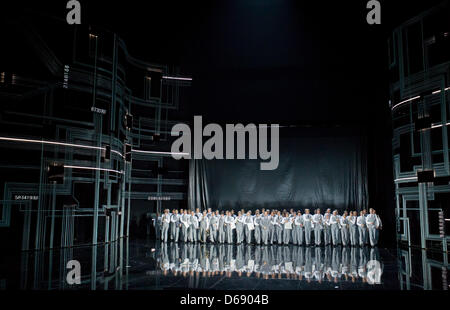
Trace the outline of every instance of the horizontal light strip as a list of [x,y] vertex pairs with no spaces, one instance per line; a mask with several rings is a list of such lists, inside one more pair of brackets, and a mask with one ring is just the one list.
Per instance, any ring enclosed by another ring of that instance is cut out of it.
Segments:
[[68,143],[50,141],[42,140],[24,139],[20,138],[0,137],[0,140],[7,141],[19,142],[36,143],[46,144],[53,145],[59,145],[64,146],[75,147],[91,149],[103,150],[106,148],[100,147],[83,145]]
[[172,152],[154,151],[146,151],[142,150],[132,149],[132,152],[142,153],[149,154],[169,155],[189,155],[189,153],[177,152]]
[[123,155],[119,152],[115,150],[111,150],[111,152],[118,154],[119,156],[124,158],[126,156]]
[[192,81],[192,78],[184,77],[168,76],[162,76],[163,79],[177,80]]
[[417,180],[417,177],[408,177],[404,178],[399,178],[394,180],[394,182],[397,182],[407,180]]
[[[421,98],[419,97],[421,96],[417,96],[409,99],[407,99],[398,103],[392,107],[392,111],[393,110],[400,105],[405,104],[403,103],[409,102],[413,100]],[[432,92],[433,95],[436,94],[440,93],[441,91],[442,90],[437,90]],[[447,91],[450,90],[450,87],[448,87],[443,90]]]
[[[18,138],[4,137],[0,137],[0,140],[5,141],[21,142],[32,143],[36,143],[52,145],[57,145],[73,147],[84,148],[88,149],[105,150],[105,148],[103,147],[91,146],[76,144],[59,142],[42,140],[28,139]],[[132,149],[133,152],[152,154],[169,155],[189,155],[189,153],[177,152],[172,152],[152,151],[148,151]],[[122,157],[125,157],[121,153],[115,150],[111,150],[111,152],[113,152],[117,154]]]
[[448,122],[444,124],[434,124],[430,127],[432,128],[436,128],[441,127],[445,125],[450,125],[450,122]]
[[123,174],[123,171],[121,171],[110,169],[102,168],[90,167],[78,166],[64,165],[64,168],[77,169],[94,170],[104,171],[117,173],[119,174]]
[[404,104],[404,103],[412,101],[420,98],[420,96],[415,96],[415,97],[408,99],[405,100],[398,103],[392,107],[392,111],[393,110],[400,105]]
[[[0,137],[0,140],[3,141],[21,142],[30,143],[37,143],[51,145],[58,145],[62,146],[75,147],[89,149],[101,150],[105,150],[105,148],[104,147],[92,146],[76,144],[71,143],[67,143],[52,141],[43,140],[29,139],[18,138],[6,137]],[[120,152],[113,150],[110,151],[116,153],[120,156],[124,157]]]
[[[441,92],[440,88],[439,90],[433,91],[432,94],[436,94]],[[450,87],[448,87],[444,89],[446,91],[450,89]]]

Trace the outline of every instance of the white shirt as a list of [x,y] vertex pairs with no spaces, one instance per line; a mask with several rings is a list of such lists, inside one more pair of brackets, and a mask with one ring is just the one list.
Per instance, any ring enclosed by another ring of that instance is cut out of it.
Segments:
[[366,224],[365,217],[363,216],[358,216],[357,219],[356,224],[357,222],[357,226],[361,227]]
[[303,214],[302,216],[304,221],[309,222],[312,220],[312,215],[310,214]]

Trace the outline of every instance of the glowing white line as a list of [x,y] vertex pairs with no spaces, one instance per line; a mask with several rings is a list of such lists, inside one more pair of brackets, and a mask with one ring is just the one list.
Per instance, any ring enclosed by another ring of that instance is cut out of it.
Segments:
[[[437,94],[441,92],[440,88],[439,90],[433,91],[432,94]],[[450,87],[448,87],[444,89],[444,91],[448,91],[450,88]]]
[[432,128],[436,128],[441,127],[445,125],[448,126],[446,125],[450,125],[450,122],[448,122],[444,124],[435,124],[430,127]]
[[142,153],[153,154],[171,155],[189,155],[189,153],[177,152],[171,152],[153,151],[148,151],[132,149],[132,152]]
[[163,79],[179,80],[181,80],[192,81],[192,78],[183,77],[167,76],[162,76]]
[[92,149],[103,150],[106,148],[100,147],[83,145],[68,143],[50,141],[42,140],[24,139],[20,138],[0,137],[0,140],[9,141],[20,142],[37,143],[54,145],[58,145],[74,147],[85,148]]
[[[407,102],[409,102],[416,99],[420,98],[420,96],[418,96],[408,99],[405,100],[398,103],[392,107],[392,111],[393,110],[398,106]],[[432,92],[433,95],[436,94],[440,93],[442,91],[440,90],[436,90]],[[448,87],[443,90],[446,91],[450,90],[450,87]]]
[[394,182],[396,182],[406,180],[417,180],[417,177],[408,177],[404,178],[399,178],[394,180]]
[[412,100],[418,99],[421,97],[419,96],[415,96],[415,97],[407,99],[398,103],[392,107],[392,111],[393,110],[398,106],[407,102],[414,101]]
[[[57,145],[82,148],[88,149],[103,150],[107,149],[105,147],[101,147],[84,145],[70,143],[66,143],[53,141],[40,140],[32,139],[14,138],[8,137],[0,137],[0,140],[6,141],[19,142],[36,143],[52,145]],[[110,151],[118,154],[122,157],[124,157],[120,152],[113,150]]]
[[111,152],[113,152],[124,158],[126,156],[123,155],[119,152],[115,150],[111,150]]
[[105,171],[119,173],[119,174],[123,174],[123,171],[121,171],[110,169],[103,168],[89,167],[78,166],[64,165],[64,168],[78,169],[93,170]]

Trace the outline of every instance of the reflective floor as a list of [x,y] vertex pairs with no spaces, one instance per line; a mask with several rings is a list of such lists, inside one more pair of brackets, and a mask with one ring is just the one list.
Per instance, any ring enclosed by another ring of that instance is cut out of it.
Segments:
[[[9,262],[17,262],[12,266],[1,266],[0,289],[85,289],[108,290],[147,289],[200,289],[293,290],[363,290],[448,289],[446,257],[422,251],[376,248],[343,247],[339,246],[316,247],[272,245],[267,246],[247,245],[172,243],[165,244],[151,240],[129,241],[125,239],[108,245],[79,247],[48,251],[24,252],[16,259],[11,258]],[[70,285],[67,281],[67,264],[72,260],[80,261],[81,283]]]

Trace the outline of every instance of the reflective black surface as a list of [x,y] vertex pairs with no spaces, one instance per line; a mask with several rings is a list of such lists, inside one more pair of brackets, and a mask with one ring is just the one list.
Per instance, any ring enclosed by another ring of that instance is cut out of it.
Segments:
[[[421,251],[364,247],[317,247],[273,245],[266,246],[188,243],[162,243],[151,240],[130,241],[125,240],[95,247],[88,246],[49,251],[22,252],[19,258],[9,257],[10,266],[2,265],[0,281],[0,288],[15,289],[38,289],[42,290],[67,289],[125,290],[130,289],[203,289],[290,290],[358,290],[443,289],[447,286],[447,268],[444,263],[446,256]],[[78,260],[81,266],[81,283],[73,285],[67,284],[67,263],[71,260]]]

